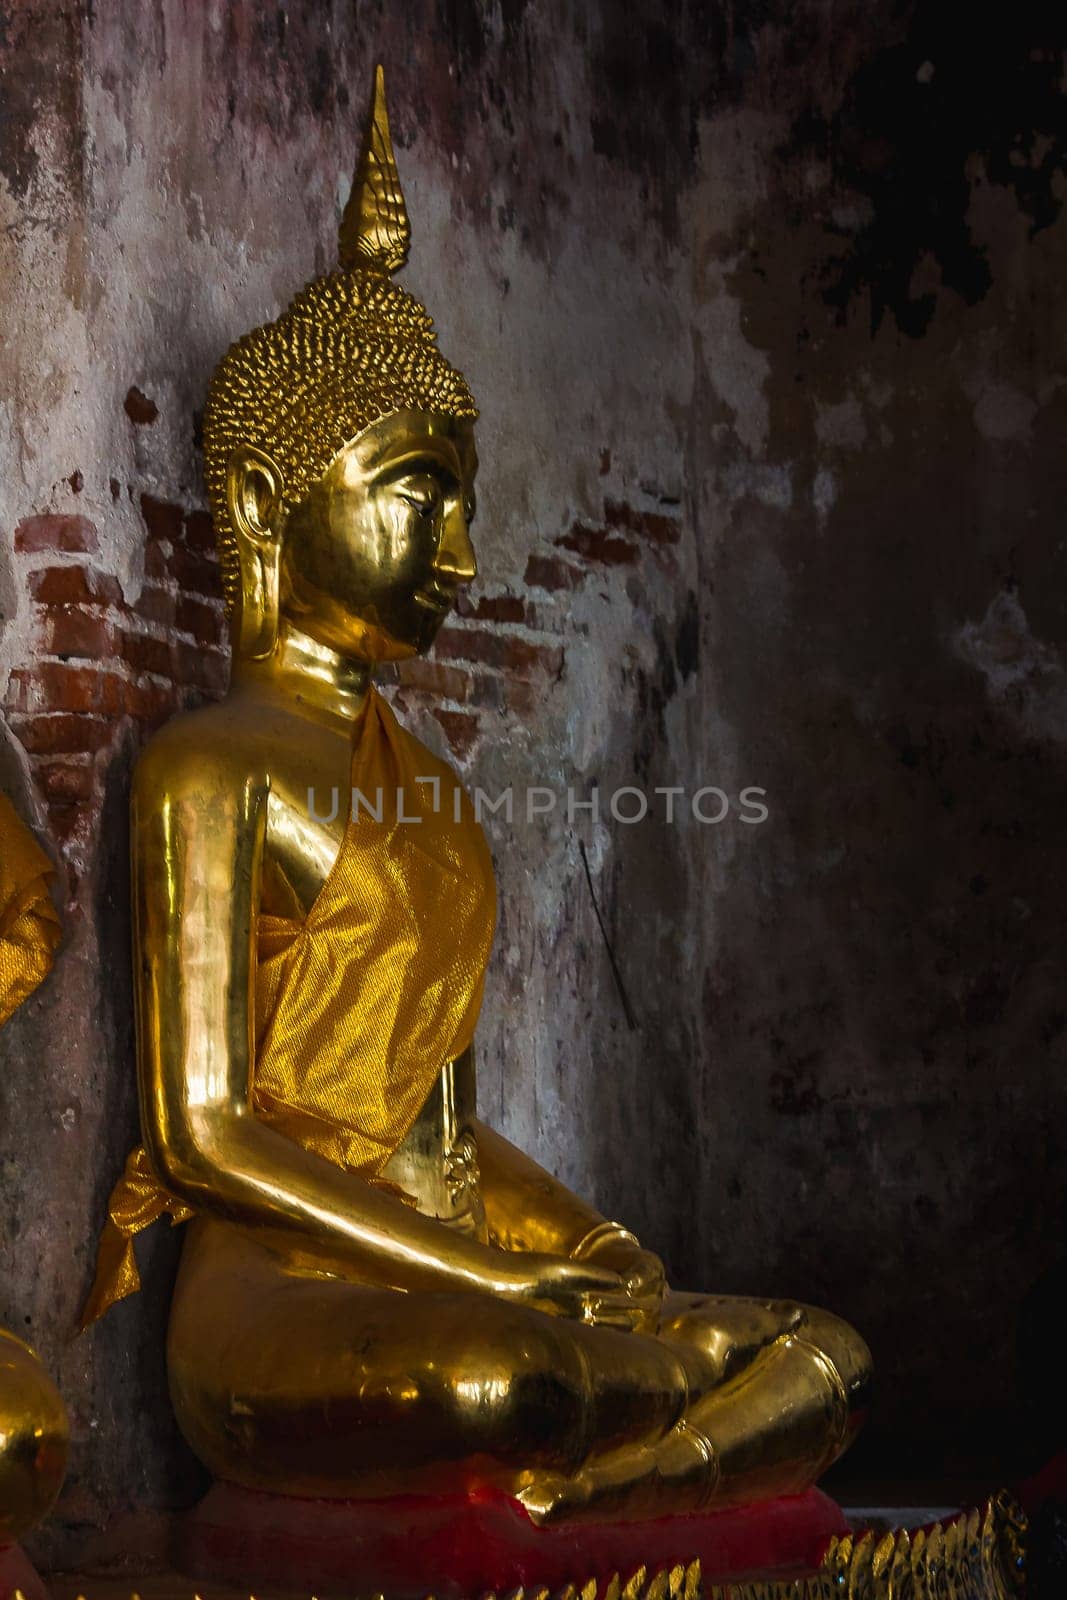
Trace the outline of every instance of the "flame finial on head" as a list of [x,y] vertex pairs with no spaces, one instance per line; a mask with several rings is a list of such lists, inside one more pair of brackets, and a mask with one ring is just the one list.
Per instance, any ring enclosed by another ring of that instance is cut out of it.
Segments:
[[362,268],[388,276],[406,263],[411,241],[411,229],[392,145],[385,94],[383,67],[379,64],[376,69],[371,113],[354,179],[352,190],[342,216],[339,233],[339,264],[343,270]]

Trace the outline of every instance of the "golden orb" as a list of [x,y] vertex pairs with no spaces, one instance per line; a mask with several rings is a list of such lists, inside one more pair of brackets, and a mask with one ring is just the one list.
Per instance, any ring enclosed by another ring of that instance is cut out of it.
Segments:
[[69,1421],[62,1397],[32,1349],[11,1333],[0,1328],[0,1545],[15,1542],[42,1520],[54,1504],[65,1476],[69,1444]]

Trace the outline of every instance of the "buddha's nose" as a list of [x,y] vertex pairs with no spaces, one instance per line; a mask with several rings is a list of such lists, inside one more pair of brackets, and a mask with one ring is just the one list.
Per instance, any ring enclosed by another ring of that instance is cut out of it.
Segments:
[[434,564],[437,573],[457,585],[471,583],[477,575],[477,564],[466,514],[462,505],[457,505],[448,511],[443,524],[440,542]]

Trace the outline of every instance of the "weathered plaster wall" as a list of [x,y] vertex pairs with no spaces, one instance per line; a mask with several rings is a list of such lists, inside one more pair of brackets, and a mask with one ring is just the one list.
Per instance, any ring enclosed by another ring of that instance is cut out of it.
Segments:
[[1038,27],[1031,7],[964,31],[951,7],[804,7],[787,26],[759,31],[748,68],[702,120],[692,248],[696,358],[688,480],[701,567],[703,693],[711,750],[734,752],[774,797],[774,817],[740,856],[725,849],[704,880],[716,926],[703,950],[704,1066],[713,1100],[695,1207],[717,1221],[685,1266],[744,1288],[787,1283],[841,1308],[868,1333],[881,1377],[880,1401],[862,1465],[873,1474],[1009,1474],[1014,1460],[1064,1437],[1063,1389],[1049,1363],[1055,1320],[1031,1304],[1026,1363],[1018,1369],[1023,1297],[1061,1255],[1064,1217],[1063,805],[1065,773],[1064,388],[1064,33]]
[[[5,1244],[0,1319],[34,1339],[59,1378],[75,1415],[75,1467],[42,1554],[65,1561],[99,1545],[105,1522],[186,1503],[200,1483],[166,1413],[160,1341],[176,1239],[143,1242],[146,1292],[73,1341],[106,1192],[136,1131],[127,968],[125,797],[130,759],[152,725],[225,681],[225,657],[195,439],[210,367],[227,344],[328,264],[375,58],[386,61],[396,140],[417,237],[405,282],[425,298],[482,404],[478,588],[429,663],[407,672],[395,693],[414,723],[488,791],[514,785],[518,818],[489,822],[500,879],[501,921],[481,1039],[481,1093],[487,1115],[664,1251],[677,1282],[820,1299],[855,1319],[873,1342],[882,1380],[866,1471],[983,1474],[1018,1438],[1013,1346],[1023,1292],[1058,1257],[1063,1189],[1059,819],[1064,801],[1064,593],[1060,526],[1064,224],[1060,41],[1042,38],[1019,9],[987,37],[908,5],[659,7],[530,0],[305,5],[140,0],[82,7],[10,3],[0,9],[3,343],[0,353],[0,689],[6,721],[2,773],[60,864],[67,933],[55,974],[0,1037],[0,1236]],[[665,822],[662,796],[643,824],[522,818],[526,786],[764,786],[766,824]],[[582,839],[637,1026],[629,1028],[594,916],[577,841]]]

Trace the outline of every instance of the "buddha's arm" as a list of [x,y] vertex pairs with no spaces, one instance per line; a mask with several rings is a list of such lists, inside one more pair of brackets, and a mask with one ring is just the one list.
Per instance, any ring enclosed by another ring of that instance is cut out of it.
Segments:
[[547,1252],[604,1266],[622,1275],[633,1304],[641,1309],[644,1318],[654,1317],[662,1300],[665,1284],[662,1262],[651,1252],[643,1249],[632,1234],[604,1217],[514,1145],[481,1122],[475,1122],[482,1195],[491,1238],[506,1250]]
[[597,1320],[624,1320],[625,1289],[615,1273],[534,1255],[517,1257],[464,1238],[301,1147],[257,1119],[251,1108],[255,915],[266,832],[268,782],[227,773],[217,751],[208,759],[184,732],[150,746],[137,769],[133,801],[134,945],[142,1124],[151,1163],[168,1189],[197,1210],[252,1227],[264,1238],[298,1243],[336,1271],[352,1270],[394,1288],[474,1288],[562,1313]]
[[475,1123],[479,1162],[480,1186],[491,1236],[503,1249],[547,1252],[567,1256],[606,1219],[516,1146],[480,1121]]

